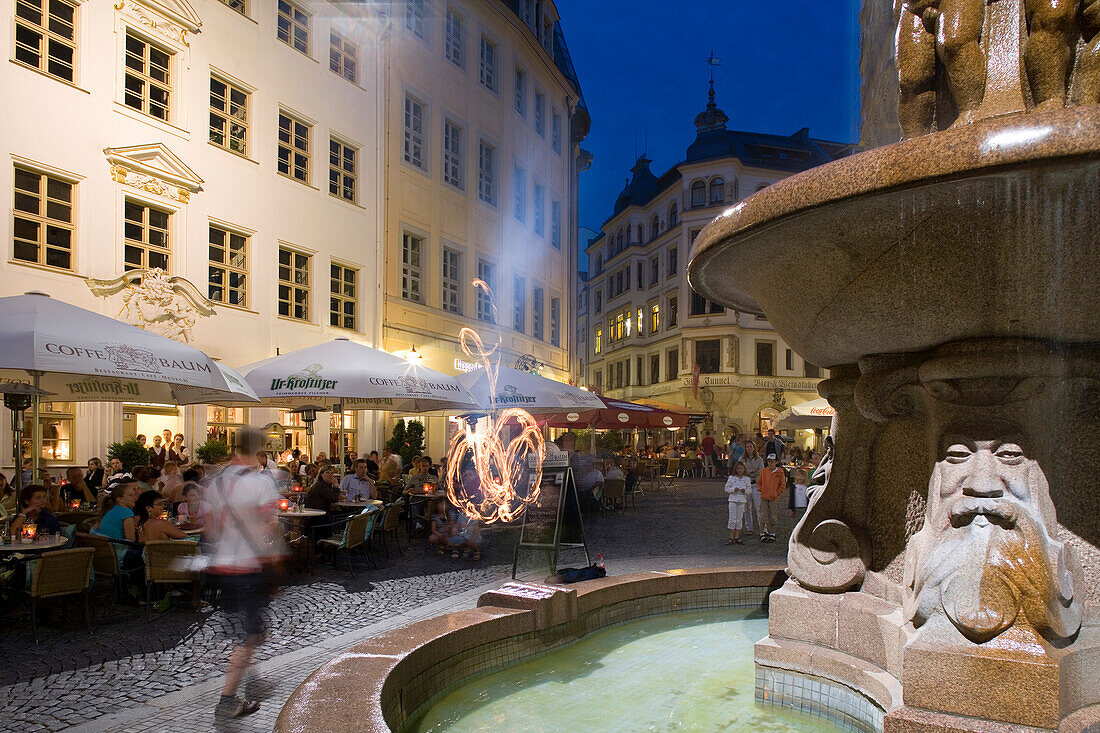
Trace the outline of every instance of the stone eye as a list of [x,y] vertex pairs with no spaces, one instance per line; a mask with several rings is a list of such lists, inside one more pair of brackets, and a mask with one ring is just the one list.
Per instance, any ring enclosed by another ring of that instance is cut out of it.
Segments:
[[946,454],[946,460],[951,463],[960,463],[965,461],[972,455],[972,451],[967,446],[960,444],[954,444],[947,449]]
[[1015,463],[1024,458],[1024,454],[1022,450],[1018,445],[1005,443],[999,446],[995,452],[996,457],[1005,462]]

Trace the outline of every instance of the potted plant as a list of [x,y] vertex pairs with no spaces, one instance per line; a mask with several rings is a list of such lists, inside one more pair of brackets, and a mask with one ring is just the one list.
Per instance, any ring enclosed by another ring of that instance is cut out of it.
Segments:
[[220,441],[209,440],[195,448],[195,454],[200,463],[207,464],[217,464],[226,461],[230,455],[230,450],[227,444]]

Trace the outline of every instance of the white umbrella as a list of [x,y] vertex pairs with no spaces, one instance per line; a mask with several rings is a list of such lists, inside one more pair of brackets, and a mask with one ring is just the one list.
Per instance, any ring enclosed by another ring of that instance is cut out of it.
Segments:
[[477,407],[476,400],[454,378],[377,349],[343,338],[274,357],[241,368],[241,373],[263,403],[290,409],[343,402],[346,408],[416,413],[448,409],[472,409]]
[[491,403],[489,395],[490,388],[488,371],[483,368],[458,376],[456,380],[473,395],[483,410],[519,407],[531,413],[573,411],[583,411],[604,408],[604,404],[594,393],[535,374],[499,366],[495,378],[495,393]]
[[829,429],[835,411],[825,398],[818,399],[794,405],[781,412],[773,423],[773,427],[778,430],[811,428],[812,429]]
[[30,382],[54,394],[57,401],[97,401],[187,404],[228,401],[246,403],[257,403],[257,397],[240,376],[195,348],[33,291],[24,295],[0,298],[0,381]]

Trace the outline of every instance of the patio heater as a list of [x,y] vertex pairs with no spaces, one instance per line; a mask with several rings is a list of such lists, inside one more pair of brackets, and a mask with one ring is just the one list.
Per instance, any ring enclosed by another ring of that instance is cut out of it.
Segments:
[[4,396],[4,405],[12,411],[12,428],[14,440],[13,452],[14,458],[14,480],[17,496],[23,487],[22,454],[21,448],[24,425],[25,411],[31,407],[34,397],[54,394],[22,382],[7,382],[0,385],[0,391]]
[[313,406],[308,406],[291,411],[301,415],[306,428],[308,455],[312,461],[315,457],[313,451],[314,423],[316,419],[318,410]]

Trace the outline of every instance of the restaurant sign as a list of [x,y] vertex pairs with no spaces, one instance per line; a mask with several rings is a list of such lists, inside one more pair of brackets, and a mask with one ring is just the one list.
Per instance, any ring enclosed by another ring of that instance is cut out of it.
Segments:
[[785,389],[803,391],[816,391],[817,385],[820,380],[810,379],[777,378],[761,377],[757,377],[752,379],[751,387],[765,389]]
[[313,364],[296,373],[288,375],[283,378],[272,378],[270,390],[275,391],[332,391],[336,386],[339,380],[325,379],[321,374],[322,364]]

